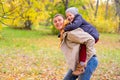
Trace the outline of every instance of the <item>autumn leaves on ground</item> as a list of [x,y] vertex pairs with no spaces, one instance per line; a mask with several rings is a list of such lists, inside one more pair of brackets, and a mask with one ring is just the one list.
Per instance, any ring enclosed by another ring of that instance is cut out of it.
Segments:
[[[51,31],[45,28],[43,33],[43,30],[38,31],[34,31],[16,30],[8,28],[3,28],[2,36],[3,35],[4,35],[2,39],[0,41],[0,80],[61,80],[64,78],[63,77],[67,71],[68,67],[66,63],[63,55],[59,48],[59,40],[57,37],[57,35],[52,35]],[[100,36],[100,41],[95,45],[97,52],[97,56],[99,60],[99,65],[93,76],[91,80],[120,80],[120,67],[119,69],[120,63],[120,38],[119,34],[109,34],[101,33]]]

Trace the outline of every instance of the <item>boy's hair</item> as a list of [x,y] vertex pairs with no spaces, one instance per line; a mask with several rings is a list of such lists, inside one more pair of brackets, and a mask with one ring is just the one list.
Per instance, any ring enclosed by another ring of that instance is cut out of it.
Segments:
[[65,13],[69,12],[73,14],[74,15],[78,14],[78,9],[75,7],[72,7],[68,8],[65,12]]
[[53,19],[59,16],[60,16],[64,19],[65,19],[63,15],[61,14],[56,14],[53,18]]

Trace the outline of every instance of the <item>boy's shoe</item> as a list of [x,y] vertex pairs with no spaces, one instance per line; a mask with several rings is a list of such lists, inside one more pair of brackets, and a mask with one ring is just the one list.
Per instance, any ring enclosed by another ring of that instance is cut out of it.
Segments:
[[77,64],[77,66],[75,70],[75,71],[72,72],[73,75],[77,76],[83,73],[85,70],[84,68],[86,67],[84,66],[79,65],[81,64]]

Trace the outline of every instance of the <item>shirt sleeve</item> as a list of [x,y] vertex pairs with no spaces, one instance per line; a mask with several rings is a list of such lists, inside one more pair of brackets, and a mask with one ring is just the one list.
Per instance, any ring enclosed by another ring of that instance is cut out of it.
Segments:
[[82,24],[82,17],[81,16],[77,16],[74,21],[66,26],[64,30],[67,31],[75,30],[75,29],[79,28]]

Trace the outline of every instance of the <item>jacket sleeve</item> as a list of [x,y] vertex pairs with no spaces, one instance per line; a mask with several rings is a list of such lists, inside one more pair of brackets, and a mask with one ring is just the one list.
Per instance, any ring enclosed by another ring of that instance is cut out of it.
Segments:
[[67,31],[75,30],[75,29],[79,28],[82,24],[82,17],[81,16],[77,16],[74,21],[66,26],[64,30]]

